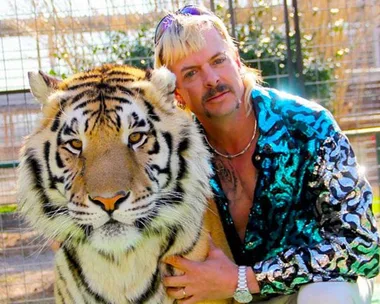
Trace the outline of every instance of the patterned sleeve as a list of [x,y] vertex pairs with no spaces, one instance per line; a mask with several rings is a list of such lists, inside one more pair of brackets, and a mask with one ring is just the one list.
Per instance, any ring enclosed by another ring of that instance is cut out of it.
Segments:
[[272,294],[276,293],[285,294],[291,293],[298,289],[300,285],[313,282],[334,281],[353,281],[359,276],[371,278],[379,274],[379,236],[377,232],[375,220],[371,209],[372,199],[372,192],[369,184],[358,168],[355,156],[347,138],[342,133],[338,132],[331,137],[324,141],[320,147],[317,164],[313,173],[315,179],[308,186],[308,190],[316,194],[316,216],[323,241],[311,247],[302,246],[288,249],[274,257],[254,264],[253,268],[261,289],[261,294]]

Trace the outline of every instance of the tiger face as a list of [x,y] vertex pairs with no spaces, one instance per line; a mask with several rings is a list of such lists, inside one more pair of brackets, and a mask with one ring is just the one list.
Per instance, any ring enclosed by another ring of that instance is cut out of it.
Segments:
[[19,173],[19,198],[22,211],[30,222],[47,236],[65,242],[88,242],[100,251],[113,253],[122,252],[134,247],[150,235],[172,230],[176,227],[184,227],[196,235],[201,224],[203,213],[206,207],[206,198],[211,195],[208,183],[209,172],[209,155],[202,142],[201,136],[188,114],[176,107],[174,98],[175,76],[164,67],[150,73],[127,66],[116,66],[106,65],[84,73],[77,74],[66,80],[59,82],[41,73],[29,74],[32,93],[43,104],[41,121],[35,132],[27,138],[21,157]]

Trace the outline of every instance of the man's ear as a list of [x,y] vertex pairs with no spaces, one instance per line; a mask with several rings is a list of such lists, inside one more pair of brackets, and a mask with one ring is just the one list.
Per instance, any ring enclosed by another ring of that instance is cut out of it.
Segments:
[[237,49],[235,51],[235,61],[239,68],[243,67],[242,66],[242,64],[240,56]]
[[183,98],[179,92],[178,88],[176,88],[174,92],[174,93],[176,100],[182,103],[184,103],[184,99]]
[[186,103],[184,99],[181,94],[180,94],[178,89],[176,88],[174,92],[175,97],[176,101],[178,107],[184,110],[186,109]]
[[57,89],[59,84],[62,81],[46,74],[41,71],[38,72],[28,72],[29,84],[30,84],[31,92],[36,99],[43,105],[47,104],[48,97]]

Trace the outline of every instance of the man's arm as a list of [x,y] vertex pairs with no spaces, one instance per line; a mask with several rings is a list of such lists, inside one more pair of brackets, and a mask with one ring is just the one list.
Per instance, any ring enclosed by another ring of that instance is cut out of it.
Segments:
[[308,186],[310,192],[317,193],[316,210],[316,217],[320,228],[320,232],[324,240],[312,247],[304,246],[289,249],[272,258],[254,264],[253,270],[259,283],[262,294],[282,293],[291,293],[301,285],[306,283],[328,281],[349,281],[355,280],[357,276],[374,277],[379,273],[379,238],[376,228],[376,223],[371,209],[372,201],[372,194],[370,186],[365,178],[359,171],[353,151],[347,139],[342,133],[338,132],[324,142],[320,149],[318,164],[314,173],[317,177],[314,182],[310,182]]

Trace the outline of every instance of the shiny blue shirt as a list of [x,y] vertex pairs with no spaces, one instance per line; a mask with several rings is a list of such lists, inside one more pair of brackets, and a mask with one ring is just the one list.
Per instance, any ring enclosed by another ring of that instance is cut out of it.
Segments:
[[253,202],[243,244],[240,240],[229,210],[228,203],[217,174],[210,180],[227,237],[235,260],[237,264],[252,266],[258,280],[262,295],[289,294],[295,292],[302,284],[326,281],[355,281],[358,275],[370,278],[376,276],[379,271],[379,237],[371,208],[372,194],[370,186],[365,178],[360,172],[354,153],[347,138],[341,131],[331,114],[317,103],[271,89],[257,88],[252,91],[252,105],[258,121],[259,137],[252,161],[259,172]]

